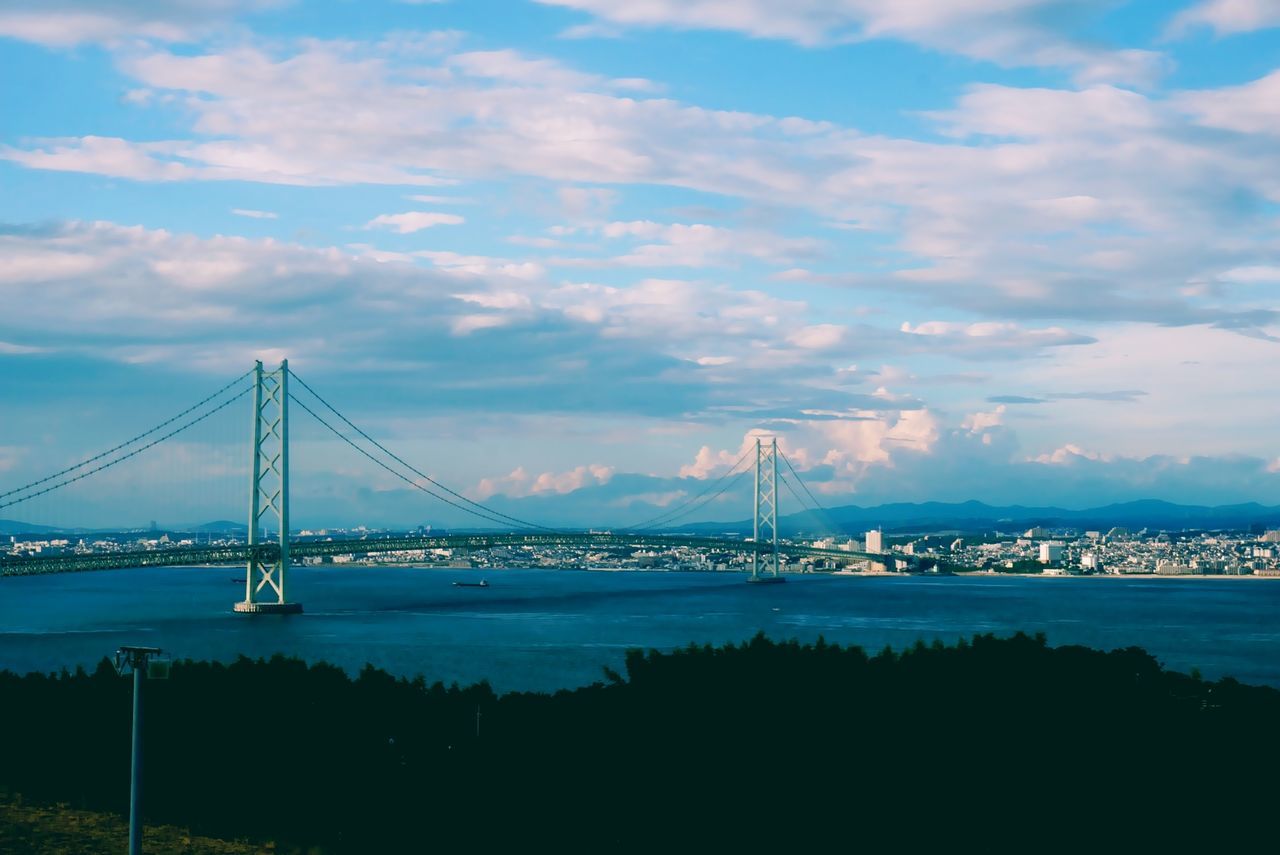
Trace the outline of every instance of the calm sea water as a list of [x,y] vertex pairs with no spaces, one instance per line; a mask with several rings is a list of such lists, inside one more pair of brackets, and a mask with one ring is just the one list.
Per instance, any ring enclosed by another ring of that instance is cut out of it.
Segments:
[[[179,658],[230,660],[241,653],[256,657],[282,652],[356,669],[369,662],[395,673],[466,683],[488,678],[498,690],[569,688],[601,679],[603,666],[619,667],[628,647],[669,649],[692,642],[740,642],[762,630],[775,639],[826,640],[877,649],[939,638],[948,641],[979,632],[1045,631],[1052,644],[1079,643],[1103,649],[1144,646],[1170,667],[1280,686],[1280,582],[1248,579],[1199,579],[801,576],[781,585],[750,586],[737,574],[523,570],[486,571],[367,568],[298,568],[290,576],[291,598],[302,601],[307,613],[292,617],[234,615],[230,605],[244,594],[238,568],[152,568],[108,572],[0,578],[0,667],[23,672],[93,664],[125,643],[160,646]],[[453,587],[453,580],[489,580],[488,589]]]

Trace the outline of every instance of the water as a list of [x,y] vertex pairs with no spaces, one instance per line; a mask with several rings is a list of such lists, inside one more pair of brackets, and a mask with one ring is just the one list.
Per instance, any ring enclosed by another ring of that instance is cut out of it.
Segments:
[[[1280,582],[1258,579],[1046,578],[988,577],[793,577],[784,585],[750,586],[737,574],[528,570],[482,571],[347,567],[295,569],[290,577],[291,597],[303,603],[307,613],[295,617],[234,615],[230,608],[243,594],[242,569],[160,568],[0,579],[0,667],[22,672],[92,665],[124,643],[163,647],[176,658],[231,660],[240,653],[256,657],[281,652],[332,662],[353,671],[370,662],[393,673],[464,684],[488,678],[498,690],[571,688],[601,679],[603,666],[619,668],[629,647],[669,649],[691,642],[740,642],[762,630],[775,639],[826,640],[877,649],[939,638],[948,641],[980,632],[1044,631],[1053,644],[1078,643],[1104,649],[1136,645],[1146,647],[1170,668],[1280,686]],[[453,580],[489,580],[487,589],[452,587]]]

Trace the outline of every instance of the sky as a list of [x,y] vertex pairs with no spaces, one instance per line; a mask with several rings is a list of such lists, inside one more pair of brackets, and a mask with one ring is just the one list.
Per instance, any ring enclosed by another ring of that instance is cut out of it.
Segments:
[[[361,427],[418,467],[473,499],[553,524],[626,524],[663,512],[719,478],[759,436],[773,436],[824,505],[940,500],[1088,507],[1148,497],[1187,503],[1280,502],[1280,399],[1272,387],[1280,342],[1280,0],[644,0],[369,0],[0,0],[0,492],[84,459],[178,412],[261,360],[289,365]],[[200,521],[242,503],[246,408],[228,408],[228,424],[192,430],[124,475],[68,488],[60,504],[2,509],[0,516],[59,514],[84,524]],[[448,524],[456,518],[294,415],[294,519],[301,524]],[[750,498],[737,486],[707,506],[702,518],[747,518]]]

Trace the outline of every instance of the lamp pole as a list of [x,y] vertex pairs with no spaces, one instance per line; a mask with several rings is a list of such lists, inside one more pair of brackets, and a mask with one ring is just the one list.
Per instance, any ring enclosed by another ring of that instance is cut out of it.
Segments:
[[121,673],[131,668],[133,679],[132,742],[129,830],[129,855],[142,855],[142,799],[143,687],[151,657],[161,653],[160,648],[148,647],[125,646],[118,649],[116,655],[116,667]]

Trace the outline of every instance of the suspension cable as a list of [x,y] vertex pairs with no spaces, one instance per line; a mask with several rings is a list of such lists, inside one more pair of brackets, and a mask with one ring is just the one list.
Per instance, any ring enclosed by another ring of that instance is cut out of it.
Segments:
[[749,456],[752,449],[748,448],[732,466],[723,474],[706,485],[703,490],[687,499],[674,507],[670,508],[655,516],[634,525],[626,527],[622,530],[641,530],[651,528],[664,522],[664,518],[675,514],[698,500],[709,492],[726,479],[732,475],[739,465]]
[[786,455],[779,451],[779,453],[787,467],[813,504],[827,525],[831,526],[833,534],[844,534],[842,528],[838,526],[828,510],[816,498],[809,489]]
[[451,489],[410,464],[363,431],[329,403],[290,369],[289,374],[295,379],[326,408],[335,415],[350,428],[381,451],[413,473],[453,497],[473,507],[516,525],[548,531],[556,529],[527,521],[504,513],[475,501]]
[[[201,401],[147,431],[132,438],[110,449],[46,477],[0,494],[0,499],[23,492],[93,463],[127,447],[149,436],[202,407],[220,396],[253,373],[251,369]],[[0,505],[3,508],[9,505]]]
[[[46,494],[110,468],[147,450],[207,419],[250,392],[254,388],[250,386],[211,410],[146,444],[122,456],[75,476],[53,484],[43,489],[0,504],[1,509],[22,503],[39,496]],[[148,434],[155,432],[153,428]]]
[[[736,474],[731,480],[724,480],[723,484],[718,490],[696,505],[690,504],[681,512],[664,520],[659,524],[666,526],[695,512],[716,499],[737,482],[743,476],[751,470],[745,469]],[[659,523],[652,523],[642,527],[632,527],[631,531],[644,531],[654,527]]]
[[[481,511],[467,507],[438,494],[394,469],[374,456],[337,429],[290,392],[289,398],[314,418],[323,426],[348,445],[391,474],[414,488],[458,509],[501,525],[505,522],[498,518],[496,511],[488,512],[488,508]],[[523,525],[534,525],[526,523]]]
[[811,513],[816,517],[820,516],[818,509],[810,505],[792,486],[789,479],[780,474],[779,479],[804,510],[807,513]]

